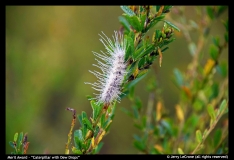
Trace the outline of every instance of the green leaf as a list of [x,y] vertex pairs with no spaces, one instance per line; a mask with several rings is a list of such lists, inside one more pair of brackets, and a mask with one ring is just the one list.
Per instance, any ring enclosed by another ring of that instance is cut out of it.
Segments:
[[93,128],[91,122],[87,119],[89,118],[84,117],[86,118],[82,118],[84,119],[82,120],[84,124],[87,124],[88,129],[89,129],[93,131]]
[[101,141],[95,149],[95,154],[99,153],[101,149],[102,148],[104,143],[102,142]]
[[217,70],[219,74],[221,74],[222,77],[226,77],[228,73],[228,70],[226,61],[219,63],[218,67],[217,65]]
[[208,105],[207,109],[210,116],[213,121],[215,120],[215,112],[213,106],[209,105]]
[[9,142],[10,146],[15,149],[15,147],[14,142],[10,141]]
[[77,117],[81,126],[83,126],[82,119],[82,115],[77,115]]
[[228,107],[227,107],[224,112],[224,114],[228,113],[228,109],[229,111]]
[[138,119],[139,117],[139,115],[137,107],[135,105],[133,106],[132,106],[134,118]]
[[100,121],[101,123],[101,128],[104,128],[105,122],[105,115],[104,113],[101,117]]
[[83,121],[83,127],[79,128],[81,129],[83,138],[85,139],[86,135],[88,131],[87,123],[86,125]]
[[216,61],[218,57],[219,53],[218,48],[212,44],[210,47],[209,52],[212,59]]
[[222,133],[221,129],[217,129],[214,135],[214,147],[217,147],[218,146],[220,142],[222,137]]
[[128,15],[130,16],[134,16],[136,14],[127,6],[120,6],[123,11]]
[[143,46],[139,48],[134,52],[133,57],[133,58],[135,61],[139,59],[136,58],[139,58],[139,54],[141,54],[144,50],[144,46]]
[[138,64],[138,68],[141,69],[144,67],[145,63],[145,57],[141,58],[141,59]]
[[20,149],[20,147],[22,144],[23,136],[23,132],[21,132],[18,138],[17,143],[17,148]]
[[167,45],[175,40],[175,38],[171,38],[173,39],[164,39],[162,44],[159,45],[160,48],[162,48],[162,46]]
[[111,118],[108,118],[103,125],[103,129],[106,130],[110,125],[112,121]]
[[223,23],[225,27],[226,31],[229,31],[229,20],[227,18],[227,20],[223,22]]
[[[111,114],[108,116],[113,120],[115,112],[116,106],[117,101],[116,101],[110,106],[112,107],[111,110]],[[110,112],[109,110],[108,112]]]
[[158,12],[161,6],[156,6],[156,12]]
[[183,77],[181,72],[176,68],[175,70],[174,68],[174,72],[173,70],[176,82],[178,85],[178,86],[182,86],[183,84]]
[[139,32],[142,30],[140,21],[138,17],[136,16],[132,16],[131,19],[131,23],[130,23],[134,29],[138,31]]
[[129,93],[129,90],[125,88],[121,93],[119,97],[122,99],[125,97],[127,97]]
[[146,75],[147,74],[149,70],[147,69],[145,69],[141,71],[140,72],[137,76],[136,78],[139,78]]
[[209,130],[205,129],[203,135],[206,136],[206,135],[208,131]]
[[144,10],[143,6],[140,6],[140,13],[142,13],[145,9]]
[[79,129],[80,130],[76,130],[74,133],[74,140],[75,146],[78,150],[82,150],[82,144],[84,140],[82,133],[83,132]]
[[190,25],[194,28],[197,29],[198,29],[198,25],[195,21],[191,20],[189,20]]
[[196,52],[197,48],[195,43],[194,42],[190,42],[188,46],[189,50],[191,55],[194,56]]
[[[146,59],[146,64],[144,65],[152,65],[154,60],[158,57],[155,57],[158,56],[158,52],[157,51],[155,56],[147,56],[145,57]],[[154,51],[154,53],[155,53],[155,52]]]
[[129,98],[132,100],[134,96],[134,92],[135,88],[134,86],[130,88],[129,91]]
[[91,138],[87,140],[85,149],[86,149],[87,151],[90,146],[92,139]]
[[125,108],[122,107],[121,110],[122,111],[126,114],[131,117],[133,117],[133,115],[130,111]]
[[147,120],[147,118],[145,114],[144,117],[143,115],[141,120],[142,124],[142,127],[145,128],[146,128]]
[[127,48],[125,56],[125,62],[131,57],[134,52],[134,42],[132,38],[130,37],[132,36],[125,36],[125,38],[127,41]]
[[162,32],[159,30],[155,30],[155,38],[156,40],[160,38],[162,36]]
[[134,146],[141,151],[144,151],[145,150],[146,146],[143,142],[139,141],[134,141]]
[[119,20],[120,22],[127,31],[130,31],[130,25],[128,21],[122,16],[119,16]]
[[165,5],[163,11],[164,11],[168,10],[172,8],[172,5]]
[[178,153],[180,154],[184,154],[183,150],[180,148],[178,148]]
[[18,133],[15,133],[14,137],[14,141],[17,142],[18,137]]
[[[130,37],[133,41],[135,38],[135,34],[132,30],[128,33],[128,37]],[[133,47],[134,49],[134,44]]]
[[126,79],[130,79],[129,78],[134,72],[137,68],[138,66],[138,61],[133,62],[131,65],[128,66],[127,71]]
[[166,51],[166,50],[170,48],[168,47],[166,47],[161,50],[162,53]]
[[163,14],[161,15],[156,17],[151,21],[149,25],[148,25],[146,30],[148,30],[154,26],[160,21],[163,19],[164,19],[165,15]]
[[93,98],[92,96],[88,95],[86,95],[86,98],[89,100]]
[[140,130],[143,130],[143,126],[140,124],[134,123],[134,127],[135,127]]
[[212,92],[209,98],[211,100],[217,97],[219,93],[219,87],[218,83],[213,83],[213,85],[211,87]]
[[217,17],[221,15],[228,7],[229,6],[218,6]]
[[93,100],[90,101],[90,102],[93,112],[93,119],[96,120],[96,119],[100,113],[102,109],[102,107],[100,103],[99,105]]
[[86,112],[84,111],[82,111],[82,121],[84,118],[88,118]]
[[80,150],[74,147],[73,146],[72,151],[74,154],[83,154]]
[[199,144],[200,143],[202,142],[202,135],[200,130],[197,130],[196,133],[196,138]]
[[172,128],[170,123],[165,120],[161,120],[162,127],[163,125],[172,136],[173,131],[172,133]]
[[[142,57],[147,55],[148,54],[152,53],[153,49],[154,51],[154,46],[155,45],[152,44],[148,45],[149,46],[145,49],[141,50],[141,48],[135,52],[135,56],[136,54],[135,58],[136,60]],[[142,48],[144,48],[143,46]]]
[[140,18],[141,22],[141,30],[145,29],[144,28],[144,26],[146,18],[146,14],[143,14],[143,16],[142,14]]
[[180,32],[180,30],[177,26],[170,22],[166,20],[163,21],[166,23],[167,23],[167,25],[171,26],[173,28],[179,32]]
[[212,7],[210,6],[209,6],[207,8],[206,7],[207,13],[210,18],[210,19],[214,19],[214,12]]
[[220,113],[223,113],[226,106],[227,106],[227,102],[226,99],[224,99],[221,104],[219,108]]
[[134,134],[133,137],[136,141],[142,141],[140,137],[136,134]]
[[197,111],[201,111],[201,109],[202,109],[204,105],[204,101],[198,98],[196,99],[195,100],[193,106],[193,108]]
[[213,36],[212,40],[215,46],[218,47],[219,47],[220,40],[218,36],[214,37]]
[[134,86],[147,75],[145,73],[144,75],[138,78],[137,78],[126,85],[126,88],[130,88]]
[[197,128],[199,118],[198,117],[196,114],[192,114],[189,118],[188,116],[188,120],[186,120],[184,128],[184,132],[185,132],[189,133],[194,132],[195,128],[196,126]]

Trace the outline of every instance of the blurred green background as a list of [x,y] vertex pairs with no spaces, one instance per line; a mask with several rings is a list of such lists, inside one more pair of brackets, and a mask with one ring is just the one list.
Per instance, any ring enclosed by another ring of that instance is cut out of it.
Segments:
[[[118,18],[123,12],[119,6],[6,6],[6,139],[5,143],[6,147],[6,153],[10,153],[12,149],[9,144],[16,132],[27,132],[29,144],[28,154],[41,154],[45,153],[56,154],[63,154],[73,114],[65,110],[68,107],[74,108],[79,114],[85,110],[89,116],[92,110],[86,96],[95,92],[89,85],[85,85],[84,82],[96,82],[96,77],[87,71],[96,69],[92,65],[95,61],[92,51],[104,51],[104,47],[100,41],[98,35],[102,30],[109,37],[113,36],[114,30],[120,29],[120,24]],[[176,40],[169,45],[169,50],[167,50],[163,56],[162,68],[160,68],[157,60],[155,61],[157,72],[157,77],[161,88],[165,106],[169,109],[174,107],[178,100],[178,90],[172,80],[174,67],[185,71],[192,58],[189,52],[187,43],[181,33],[175,34]],[[138,152],[133,145],[133,136],[138,130],[134,128],[132,119],[121,111],[121,107],[129,108],[131,104],[129,100],[125,98],[117,105],[115,117],[108,135],[103,139],[104,145],[100,153],[103,154],[133,154]],[[211,31],[211,36],[215,35],[223,36],[224,29],[220,19],[227,19],[228,14],[226,11],[213,25]],[[142,98],[143,102],[143,106],[147,104],[148,94],[144,85],[147,79],[147,77],[136,86],[136,94]],[[194,6],[185,6],[186,17],[196,20],[196,16]],[[190,37],[196,42],[198,38],[197,33],[193,32]],[[208,45],[204,49],[204,64],[208,53]],[[228,56],[226,51],[222,54],[220,59],[227,60]],[[161,29],[161,24],[157,24],[155,28]],[[77,121],[74,130],[80,127]],[[211,37],[207,39],[211,41]]]

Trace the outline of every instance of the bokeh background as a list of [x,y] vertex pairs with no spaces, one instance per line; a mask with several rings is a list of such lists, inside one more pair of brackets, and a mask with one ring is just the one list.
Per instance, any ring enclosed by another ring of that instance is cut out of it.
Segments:
[[[12,149],[9,144],[16,132],[27,132],[29,144],[28,154],[41,154],[45,153],[56,154],[63,154],[65,150],[65,146],[72,118],[72,114],[65,110],[67,106],[76,109],[77,113],[84,111],[90,116],[92,111],[86,96],[95,92],[89,85],[85,85],[84,82],[95,82],[97,78],[87,71],[95,69],[91,64],[96,63],[92,51],[98,52],[105,49],[97,36],[103,30],[108,37],[113,36],[114,30],[119,30],[120,26],[118,18],[123,12],[119,6],[6,6],[6,112],[6,153],[10,153]],[[178,90],[172,80],[174,67],[186,72],[188,64],[192,58],[189,52],[188,45],[181,33],[175,33],[176,40],[168,46],[171,48],[164,53],[162,66],[160,69],[157,61],[155,61],[157,68],[157,78],[162,91],[165,106],[172,109],[178,100]],[[131,104],[129,100],[125,98],[117,105],[115,117],[108,135],[103,139],[104,145],[100,153],[103,154],[134,154],[138,152],[133,145],[133,134],[139,131],[134,128],[132,119],[121,111],[120,107],[130,108]],[[213,25],[211,29],[211,36],[221,35],[221,38],[225,29],[221,23],[221,19],[227,19],[228,12],[225,12]],[[148,93],[145,88],[147,77],[136,86],[136,94],[140,96],[143,101],[143,106],[147,104]],[[186,6],[184,8],[187,18],[196,20],[195,6]],[[229,55],[225,50],[220,59],[227,60]],[[198,38],[197,33],[193,32],[190,37],[196,42]],[[208,46],[204,48],[204,57],[208,57]],[[155,28],[161,29],[161,24],[157,24]],[[77,121],[74,130],[80,127]],[[207,39],[211,41],[211,37]]]

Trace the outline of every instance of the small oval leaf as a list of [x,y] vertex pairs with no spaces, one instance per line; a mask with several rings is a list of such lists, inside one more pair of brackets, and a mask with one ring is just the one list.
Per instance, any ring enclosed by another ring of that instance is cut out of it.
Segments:
[[210,116],[213,121],[215,120],[215,112],[213,106],[209,105],[207,108],[208,112]]
[[202,142],[202,135],[200,130],[197,130],[196,133],[196,138],[199,144],[200,143]]
[[164,20],[164,22],[165,22],[170,26],[175,29],[179,32],[180,32],[180,30],[177,26],[172,23],[168,21]]
[[14,138],[15,143],[16,142],[18,138],[18,133],[15,133]]

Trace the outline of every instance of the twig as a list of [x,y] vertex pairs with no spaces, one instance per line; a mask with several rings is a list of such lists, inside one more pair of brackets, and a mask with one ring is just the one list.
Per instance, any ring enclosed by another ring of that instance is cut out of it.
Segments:
[[69,154],[69,147],[72,137],[72,133],[76,120],[76,110],[72,108],[68,108],[70,107],[66,108],[66,110],[68,110],[72,112],[73,112],[73,117],[70,130],[68,136],[68,140],[65,147],[65,154]]
[[25,133],[23,140],[23,150],[24,148],[23,154],[26,154],[28,149],[29,143],[27,140],[27,133]]

